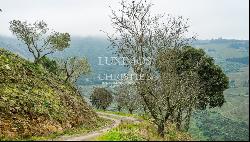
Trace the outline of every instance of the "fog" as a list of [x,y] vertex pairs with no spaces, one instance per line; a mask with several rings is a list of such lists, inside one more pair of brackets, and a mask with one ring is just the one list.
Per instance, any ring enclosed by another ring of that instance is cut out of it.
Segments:
[[[73,35],[78,36],[103,36],[103,33],[99,31],[102,30],[112,32],[112,28],[110,24],[109,14],[111,13],[109,6],[117,8],[118,4],[118,0],[38,0],[0,0],[0,8],[2,11],[0,14],[0,34],[9,36],[12,34],[9,30],[9,21],[14,19],[25,20],[32,22],[39,20],[43,20],[47,22],[50,28],[52,28],[57,31],[64,32],[68,32]],[[190,24],[191,26],[190,31],[193,33],[197,33],[199,39],[208,39],[221,37],[225,38],[244,39],[249,39],[249,0],[150,0],[154,5],[152,11],[154,13],[169,13],[176,16],[180,15],[190,19]]]

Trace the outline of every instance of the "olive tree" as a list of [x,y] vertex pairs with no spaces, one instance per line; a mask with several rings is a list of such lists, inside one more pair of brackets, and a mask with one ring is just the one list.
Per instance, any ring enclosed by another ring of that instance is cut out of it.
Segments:
[[114,100],[116,104],[117,109],[119,112],[125,107],[124,96],[118,93],[115,93],[114,98]]
[[123,85],[119,86],[116,97],[115,98],[118,108],[123,108],[129,111],[130,114],[134,113],[133,112],[141,107],[141,102],[140,104],[141,99],[140,96],[137,91],[136,86],[133,84],[121,84]]
[[80,76],[81,75],[85,75],[91,72],[91,68],[88,62],[87,58],[83,57],[83,58],[72,57],[68,57],[66,60],[62,59],[58,60],[59,68],[60,68],[65,79],[64,80],[65,83],[69,82],[73,82],[77,81],[77,80]]
[[[156,92],[161,93],[157,97],[152,99],[158,99],[158,103],[163,107],[159,107],[159,111],[166,109],[166,113],[165,118],[161,118],[165,121],[171,119],[177,122],[177,128],[180,129],[180,123],[184,120],[189,123],[190,118],[193,108],[195,108],[198,96],[202,90],[202,86],[198,76],[197,72],[189,71],[182,71],[180,74],[178,68],[181,64],[179,63],[181,51],[182,50],[174,48],[172,49],[166,49],[160,53],[157,59],[157,66],[160,76],[158,83],[158,87]],[[198,62],[194,68],[198,67],[201,62]]]
[[97,109],[101,109],[106,110],[107,107],[111,104],[113,100],[113,95],[112,97],[111,91],[110,93],[107,89],[103,88],[94,88],[94,90],[90,97],[90,101],[94,107],[95,106]]
[[27,22],[27,21],[14,20],[10,22],[10,29],[13,34],[20,40],[25,43],[28,49],[32,54],[34,58],[34,63],[39,63],[42,58],[57,51],[61,51],[69,47],[70,43],[70,37],[69,33],[49,32],[49,29],[47,25],[44,21],[38,21],[32,24],[28,23]]
[[[219,66],[215,64],[213,58],[207,56],[205,52],[201,49],[197,49],[190,46],[188,46],[178,50],[178,58],[176,62],[176,68],[175,72],[180,76],[188,72],[197,74],[198,79],[197,82],[198,84],[192,88],[191,95],[194,95],[196,91],[196,96],[192,102],[188,98],[186,103],[180,104],[176,109],[175,113],[174,118],[177,124],[177,128],[187,131],[189,127],[190,118],[191,116],[192,110],[197,109],[203,109],[216,107],[220,107],[224,104],[225,100],[224,98],[223,91],[229,87],[229,82],[228,78]],[[169,55],[165,55],[161,57],[161,63],[167,60]],[[167,67],[166,65],[162,64],[161,67]],[[169,51],[168,51],[170,55],[174,51]],[[197,79],[193,77],[192,80]]]

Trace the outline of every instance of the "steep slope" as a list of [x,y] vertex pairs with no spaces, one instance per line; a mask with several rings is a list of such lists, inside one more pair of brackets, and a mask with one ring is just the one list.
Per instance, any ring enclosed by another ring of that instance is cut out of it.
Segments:
[[0,139],[25,138],[32,136],[46,135],[55,132],[64,130],[73,127],[83,125],[87,127],[92,127],[97,123],[98,119],[97,115],[86,103],[74,87],[73,88],[70,84],[64,85],[62,81],[48,72],[40,65],[36,65],[10,52],[0,48]]

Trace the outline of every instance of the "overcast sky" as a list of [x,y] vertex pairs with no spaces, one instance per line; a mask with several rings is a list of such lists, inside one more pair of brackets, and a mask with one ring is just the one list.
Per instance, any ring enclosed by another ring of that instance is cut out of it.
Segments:
[[[0,14],[0,35],[6,35],[10,36],[11,34],[9,30],[9,21],[14,19],[25,20],[32,22],[39,20],[43,20],[47,22],[50,28],[52,28],[56,31],[64,32],[68,32],[73,35],[80,36],[101,36],[104,34],[99,30],[111,31],[110,20],[108,16],[110,14],[110,10],[109,6],[117,7],[118,0],[0,0],[0,8],[2,11]],[[208,39],[221,37],[225,38],[244,39],[249,39],[249,0],[150,0],[154,4],[153,13],[169,13],[178,16],[183,16],[190,19],[191,26],[190,31],[197,34],[199,39]]]

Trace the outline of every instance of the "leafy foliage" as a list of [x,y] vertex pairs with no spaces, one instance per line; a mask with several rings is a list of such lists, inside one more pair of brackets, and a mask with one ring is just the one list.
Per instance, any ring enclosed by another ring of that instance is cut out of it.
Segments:
[[229,82],[228,78],[223,72],[221,68],[217,65],[215,63],[212,57],[207,56],[205,52],[201,49],[196,49],[192,47],[188,46],[184,47],[182,52],[180,55],[180,62],[178,63],[177,72],[178,70],[180,75],[183,71],[193,71],[197,72],[200,78],[200,83],[202,83],[202,87],[203,91],[200,93],[199,98],[199,103],[198,107],[202,109],[205,109],[207,105],[208,106],[213,107],[222,106],[225,100],[224,101],[223,91],[227,89],[229,86]]
[[118,109],[122,109],[122,108],[127,110],[128,111],[129,111],[132,115],[133,111],[138,110],[141,106],[141,98],[138,93],[136,88],[135,84],[127,84],[124,82],[123,84],[117,87],[117,91],[115,97],[115,101],[117,105]]
[[41,58],[42,58],[57,51],[61,51],[69,47],[70,43],[70,36],[68,33],[64,33],[54,32],[48,35],[47,35],[49,30],[46,23],[43,21],[39,21],[32,24],[30,24],[25,21],[23,22],[19,20],[14,20],[10,22],[10,29],[12,33],[16,35],[18,39],[24,42],[28,49],[32,54],[34,58],[36,63],[40,62]]
[[91,70],[90,71],[90,66],[87,59],[85,58],[70,57],[65,60],[59,60],[59,67],[63,74],[61,75],[65,76],[65,82],[74,82],[81,76],[79,75],[84,75],[88,74]]
[[112,95],[109,91],[104,88],[95,88],[93,92],[90,97],[90,100],[93,106],[94,106],[98,109],[102,109],[104,110],[111,104],[113,100],[113,96]]
[[40,61],[43,67],[45,68],[50,72],[55,74],[56,75],[60,73],[60,71],[58,63],[57,64],[56,60],[50,59],[48,57],[44,57],[40,59],[42,60]]
[[[186,38],[184,33],[188,32],[188,28],[189,26],[187,20],[181,16],[177,17],[173,17],[170,15],[165,16],[162,14],[155,15],[151,15],[151,8],[153,4],[149,3],[146,1],[139,1],[141,2],[132,1],[132,3],[122,0],[120,4],[121,8],[118,10],[112,10],[111,20],[113,28],[116,30],[116,33],[109,35],[108,33],[107,35],[112,47],[117,51],[113,53],[115,53],[119,56],[125,57],[129,60],[138,60],[133,64],[128,64],[138,76],[143,75],[141,79],[136,81],[136,86],[139,94],[142,98],[148,109],[150,113],[155,120],[154,122],[158,127],[158,131],[160,136],[164,137],[164,124],[167,120],[174,110],[170,104],[172,101],[168,95],[172,92],[167,93],[163,92],[168,89],[163,90],[164,82],[163,86],[158,88],[160,81],[156,79],[161,77],[157,71],[155,60],[157,59],[158,54],[162,49],[171,48],[180,48],[186,45],[189,45],[190,41],[195,37]],[[150,64],[143,63],[144,59],[150,60]]]
[[[214,140],[225,141],[245,141],[249,140],[249,135],[248,130],[249,132],[248,126],[245,122],[239,121],[235,121],[225,117],[219,113],[215,112],[203,111],[198,111],[192,116],[194,116],[194,120],[192,121],[196,121],[196,124],[199,130],[202,131],[204,136],[207,137],[205,140],[209,140],[214,141]],[[190,131],[194,130],[193,129],[192,127]]]

